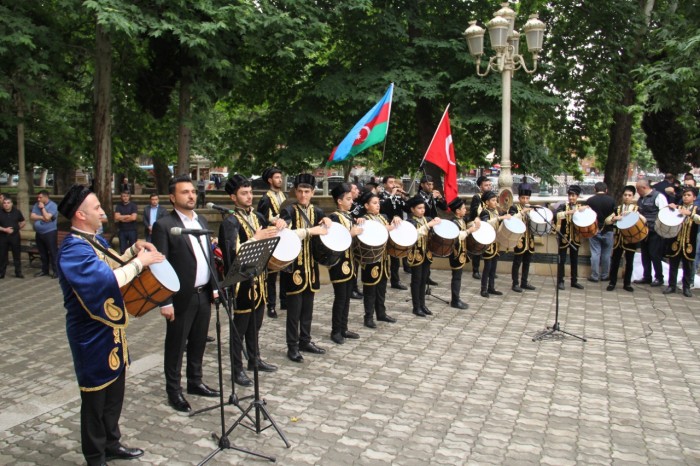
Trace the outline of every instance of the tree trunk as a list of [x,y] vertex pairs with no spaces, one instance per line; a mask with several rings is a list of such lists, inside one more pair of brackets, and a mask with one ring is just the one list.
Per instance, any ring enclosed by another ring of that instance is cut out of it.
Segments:
[[[19,91],[15,91],[14,97],[18,122],[16,127],[17,131],[18,163],[18,181],[17,208],[29,218],[29,186],[27,179],[25,143],[24,108],[24,102],[22,96]],[[27,222],[26,228],[30,231],[33,229],[33,222]]]
[[[419,98],[416,107],[416,116],[420,154],[419,164],[422,159],[429,146],[436,129],[438,122],[433,120],[433,115],[432,108],[429,99]],[[437,167],[431,164],[425,163],[422,168],[425,173],[433,177],[434,185],[434,189],[443,192],[442,181],[443,172]],[[421,173],[418,178],[422,177]]]
[[190,120],[191,100],[191,82],[188,73],[184,72],[180,81],[179,109],[178,118],[178,157],[176,175],[185,174],[189,174],[189,167],[191,136]]
[[112,53],[111,39],[105,30],[97,23],[96,32],[95,81],[94,86],[94,124],[95,158],[94,191],[100,201],[107,216],[110,232],[113,225],[112,186],[111,126],[111,116],[110,112]]
[[159,157],[153,157],[154,174],[156,189],[157,194],[168,194],[168,189],[170,180],[172,175],[168,167],[168,163]]
[[[618,110],[613,115],[613,123],[610,130],[610,140],[607,157],[604,180],[609,189],[609,194],[617,200],[621,199],[621,197],[624,187],[627,183],[630,156],[633,116],[632,114],[623,110]],[[636,92],[629,86],[624,92],[621,104],[622,108],[628,108],[633,105],[636,99]]]

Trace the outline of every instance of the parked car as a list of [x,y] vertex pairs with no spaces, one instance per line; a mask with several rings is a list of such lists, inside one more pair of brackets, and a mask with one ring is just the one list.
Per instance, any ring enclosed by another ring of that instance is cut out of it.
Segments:
[[10,178],[8,174],[4,173],[0,173],[0,185],[7,185],[9,181]]

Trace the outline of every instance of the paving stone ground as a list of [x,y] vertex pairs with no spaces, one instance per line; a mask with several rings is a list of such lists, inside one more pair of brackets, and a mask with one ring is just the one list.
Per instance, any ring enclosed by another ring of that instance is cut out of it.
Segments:
[[[362,336],[338,346],[329,340],[332,288],[326,284],[316,298],[312,333],[316,342],[329,350],[324,356],[306,355],[303,365],[285,359],[284,319],[266,319],[260,338],[264,358],[281,368],[276,374],[260,374],[260,391],[271,414],[292,445],[287,448],[272,427],[258,434],[238,426],[229,437],[234,446],[276,457],[278,463],[288,465],[472,465],[647,465],[700,464],[700,300],[661,294],[661,289],[638,286],[634,293],[605,291],[605,284],[585,282],[585,291],[567,289],[560,294],[560,328],[589,340],[584,343],[571,336],[533,343],[532,336],[554,322],[554,290],[552,277],[536,276],[532,281],[538,290],[519,294],[509,291],[507,276],[497,280],[504,297],[478,297],[478,283],[465,273],[462,297],[471,306],[465,311],[453,309],[430,296],[427,301],[435,316],[422,318],[411,315],[408,291],[388,290],[388,311],[399,320],[397,324],[380,323],[375,331],[362,326],[361,302],[353,301],[349,326]],[[79,440],[79,396],[65,335],[63,301],[57,281],[43,277],[20,280],[9,275],[0,282],[0,464],[82,465]],[[196,464],[216,448],[210,434],[221,430],[218,409],[188,418],[167,407],[162,370],[164,324],[156,310],[145,316],[131,321],[127,332],[133,361],[127,380],[127,393],[121,423],[124,443],[147,450],[139,464]],[[231,449],[215,455],[210,464],[262,464],[266,461]],[[217,384],[216,344],[209,344],[205,358],[205,383]],[[435,270],[432,275],[441,285],[432,290],[438,297],[448,297],[449,271]],[[231,404],[224,409],[227,427],[239,417],[241,411]],[[212,405],[212,400],[188,396],[195,410]],[[229,363],[224,361],[224,380],[230,380]],[[251,389],[237,389],[239,396],[252,395]]]

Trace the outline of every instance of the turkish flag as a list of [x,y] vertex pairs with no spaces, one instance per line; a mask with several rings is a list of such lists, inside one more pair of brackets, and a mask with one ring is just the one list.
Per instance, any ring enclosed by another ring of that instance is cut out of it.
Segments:
[[445,174],[444,183],[444,195],[448,204],[458,196],[457,174],[457,170],[448,112],[449,104],[444,113],[423,160],[433,164],[440,168]]

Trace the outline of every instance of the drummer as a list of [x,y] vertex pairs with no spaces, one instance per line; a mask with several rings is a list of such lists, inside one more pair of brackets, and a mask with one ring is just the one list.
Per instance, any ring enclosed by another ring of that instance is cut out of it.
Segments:
[[[625,242],[619,228],[615,227],[614,230],[613,249],[609,274],[609,283],[607,287],[607,291],[613,291],[616,286],[621,259],[624,253],[625,265],[623,288],[625,291],[634,292],[631,282],[633,272],[634,258],[638,243],[629,244]],[[638,207],[634,202],[634,198],[636,194],[636,190],[634,186],[625,186],[622,196],[623,203],[616,207],[615,211],[605,219],[605,225],[613,225],[629,213],[638,211]]]
[[[482,196],[486,193],[492,191],[492,183],[491,179],[485,176],[480,176],[476,182],[479,192],[474,194],[471,198],[468,221],[471,222],[480,217],[481,212],[483,209],[483,200]],[[479,270],[481,257],[481,254],[475,254],[471,256],[472,262],[472,275],[474,279],[481,279],[481,275]]]
[[[397,320],[387,314],[385,303],[387,280],[391,278],[391,271],[390,256],[384,248],[380,261],[362,266],[362,276],[364,303],[364,325],[369,328],[375,328],[374,315],[376,314],[377,320],[394,324]],[[366,213],[363,219],[376,221],[386,226],[387,230],[391,231],[402,222],[399,216],[394,216],[390,221],[385,215],[380,213],[380,205],[379,196],[372,192],[365,192],[360,198],[360,202],[363,206]]]
[[[481,277],[481,296],[487,298],[491,295],[501,296],[503,293],[495,289],[495,278],[499,253],[499,247],[498,242],[492,242],[483,253],[483,259],[484,265]],[[499,225],[503,220],[512,218],[510,214],[500,215],[497,206],[498,201],[497,194],[493,191],[489,191],[481,195],[485,206],[480,215],[481,221],[489,223],[497,231]]]
[[432,254],[428,249],[428,236],[431,228],[441,222],[440,217],[432,218],[425,216],[426,202],[422,196],[417,195],[408,200],[405,207],[409,215],[409,221],[416,227],[418,234],[418,239],[407,256],[408,264],[411,269],[411,295],[414,314],[421,317],[433,314],[425,305],[426,286],[427,287],[430,268],[432,261]]
[[[242,354],[242,342],[244,338],[248,357],[248,370],[253,370],[256,362],[259,371],[270,372],[276,371],[277,367],[262,360],[259,350],[258,337],[263,320],[267,295],[266,290],[267,272],[254,278],[252,291],[250,281],[244,281],[234,285],[234,297],[233,322],[236,329],[236,335],[230,335],[230,350],[233,357],[233,367],[232,378],[234,383],[243,386],[251,386],[252,382],[243,369]],[[233,174],[226,183],[225,188],[235,206],[233,213],[227,216],[221,224],[219,231],[219,246],[223,254],[224,274],[228,273],[241,246],[249,242],[272,238],[277,235],[277,228],[268,229],[268,219],[252,208],[253,196],[250,180],[239,174]],[[273,225],[280,229],[287,227],[284,220],[277,219]]]
[[698,224],[700,224],[700,215],[698,215],[698,207],[694,205],[698,195],[697,188],[688,186],[682,189],[682,205],[678,207],[674,204],[669,204],[669,208],[673,209],[677,208],[679,213],[685,217],[680,231],[676,238],[671,240],[666,254],[669,258],[669,286],[662,292],[665,294],[676,292],[678,270],[681,263],[683,268],[683,276],[682,280],[683,294],[686,297],[692,297],[691,286],[694,280],[693,265],[695,254],[696,241],[698,230]]
[[[529,270],[532,258],[535,248],[534,238],[529,228],[526,228],[524,233],[520,238],[514,249],[513,261],[511,270],[512,282],[512,291],[520,293],[524,290],[535,290],[535,287],[528,282]],[[518,187],[518,202],[513,204],[508,211],[513,217],[518,218],[528,225],[530,215],[539,215],[536,213],[532,213],[532,209],[529,204],[532,191],[531,185],[524,183]],[[522,263],[522,275],[520,275],[520,269]]]
[[[380,211],[388,218],[392,218],[396,216],[403,218],[405,202],[407,198],[407,194],[402,188],[400,180],[398,182],[395,176],[391,175],[386,175],[383,179],[383,191],[379,194],[380,202]],[[391,288],[402,290],[408,289],[405,285],[401,283],[399,273],[401,259],[395,257],[391,257]]]
[[303,173],[296,176],[294,182],[294,193],[297,201],[285,207],[280,211],[280,216],[297,234],[302,242],[302,249],[298,258],[292,263],[290,272],[281,271],[281,281],[287,294],[286,340],[288,348],[287,357],[294,362],[304,362],[300,351],[316,354],[325,354],[325,349],[319,347],[311,341],[311,326],[313,315],[314,294],[320,289],[319,268],[311,253],[311,236],[326,234],[332,223],[322,210],[311,203],[314,193],[316,181],[314,175]]
[[459,309],[468,309],[468,304],[464,303],[460,297],[462,273],[465,266],[470,260],[467,253],[466,240],[468,235],[478,230],[480,226],[480,219],[478,218],[468,226],[464,219],[467,210],[466,205],[463,199],[457,197],[447,205],[454,216],[453,221],[458,227],[460,231],[458,240],[455,244],[449,257],[449,263],[452,270],[451,287],[451,307]]
[[574,226],[572,218],[573,214],[578,211],[580,207],[577,202],[582,190],[579,185],[570,185],[567,192],[568,198],[568,202],[560,205],[557,209],[556,213],[558,237],[559,247],[559,256],[557,274],[557,285],[560,290],[564,290],[564,274],[567,250],[569,252],[571,275],[571,287],[578,289],[585,288],[578,281],[578,249],[581,244],[580,236],[578,230]]
[[[356,339],[360,336],[355,332],[348,330],[348,321],[350,301],[354,283],[353,279],[356,275],[356,266],[352,250],[348,249],[338,263],[329,268],[330,279],[334,290],[334,299],[332,309],[332,317],[331,340],[338,344],[343,344],[346,338]],[[339,223],[349,230],[352,237],[362,232],[361,224],[365,219],[354,220],[350,212],[353,202],[351,185],[342,183],[331,190],[331,194],[337,206],[337,211],[328,216],[333,221]]]

